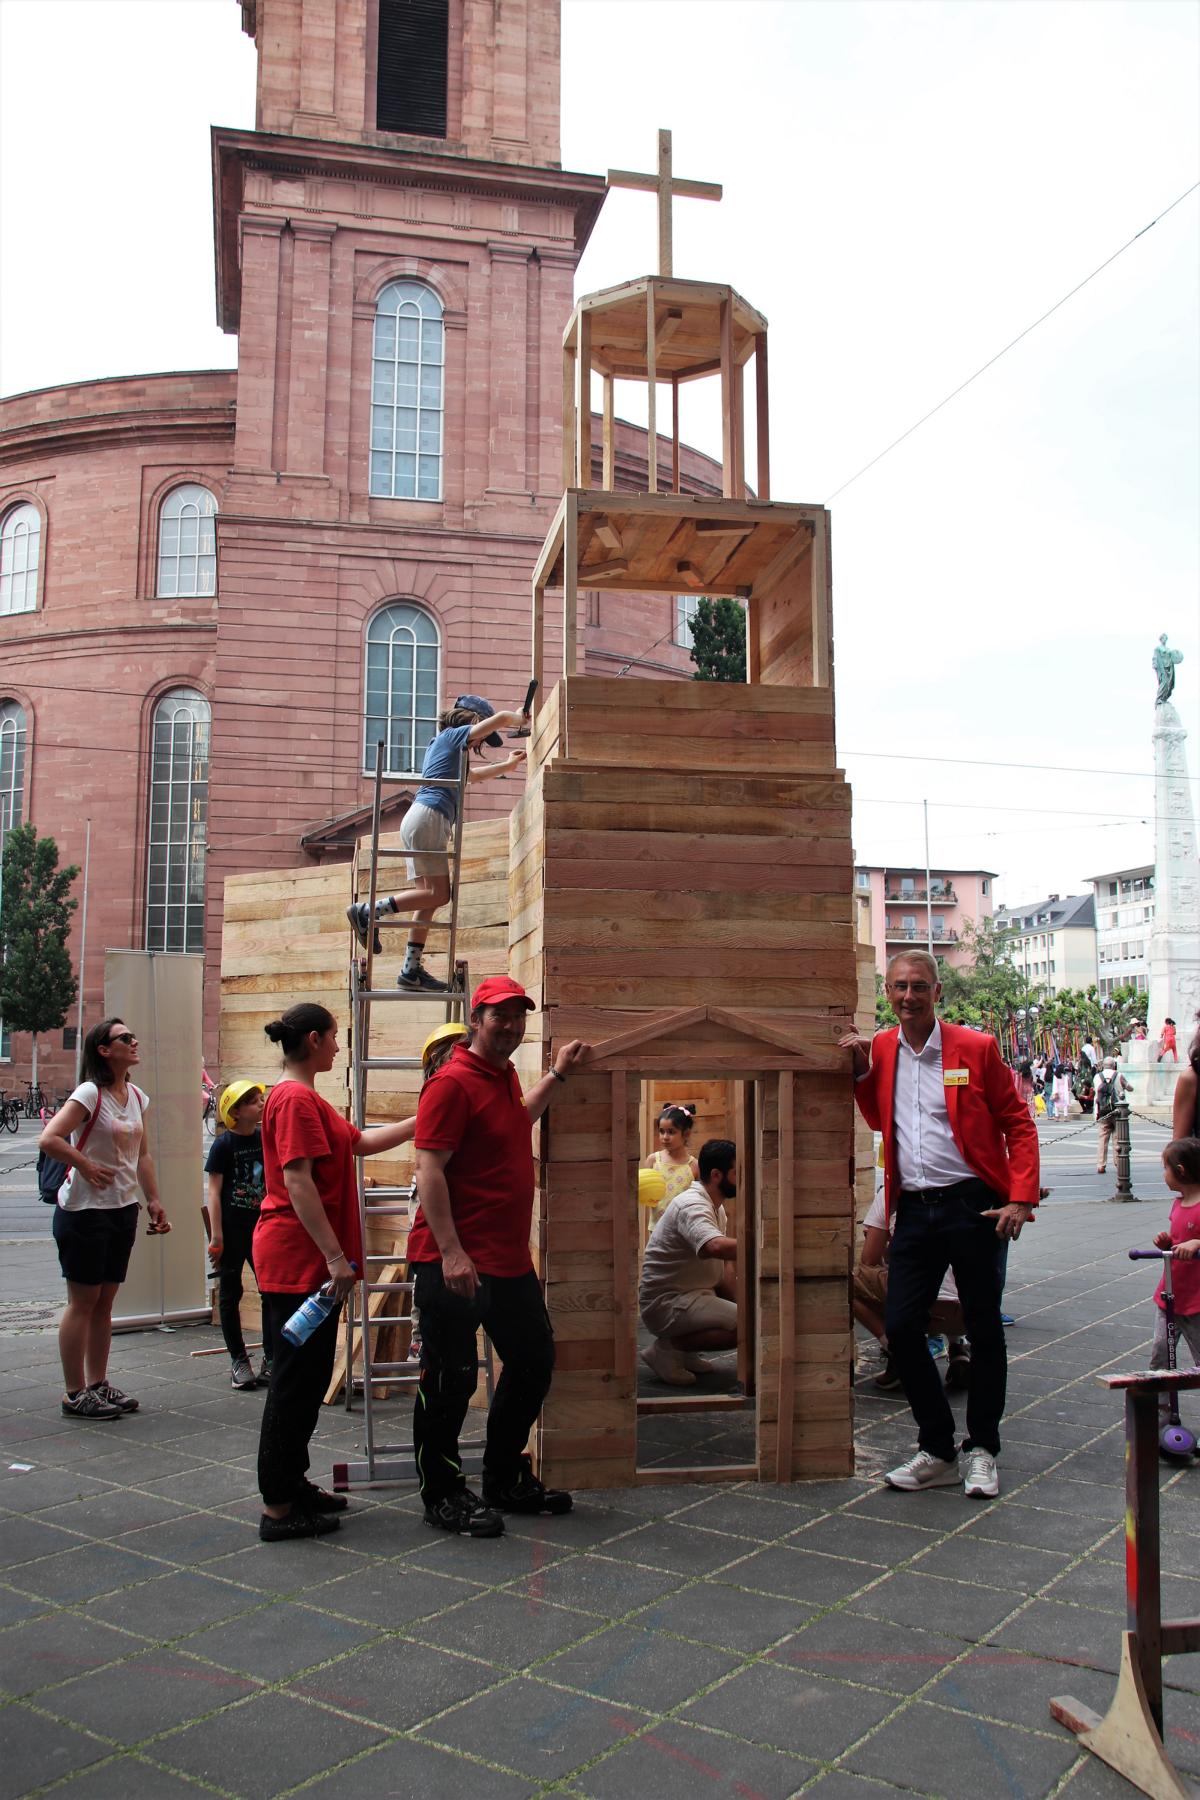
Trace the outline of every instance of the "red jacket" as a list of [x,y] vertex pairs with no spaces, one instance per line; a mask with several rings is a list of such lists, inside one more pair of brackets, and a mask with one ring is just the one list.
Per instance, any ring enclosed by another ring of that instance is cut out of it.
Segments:
[[[955,1144],[974,1173],[1007,1201],[1036,1207],[1039,1199],[1040,1167],[1037,1131],[991,1036],[964,1027],[941,1022],[943,1069],[966,1069],[966,1084],[945,1086],[948,1119]],[[870,1073],[855,1085],[855,1097],[868,1126],[883,1133],[887,1206],[890,1213],[900,1189],[895,1157],[893,1101],[899,1030],[893,1026],[873,1038]]]

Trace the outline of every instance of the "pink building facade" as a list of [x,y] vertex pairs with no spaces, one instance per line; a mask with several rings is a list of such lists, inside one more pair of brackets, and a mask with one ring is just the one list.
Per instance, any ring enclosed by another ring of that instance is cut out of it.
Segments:
[[992,917],[996,874],[990,871],[957,871],[941,868],[931,869],[928,883],[924,867],[856,865],[855,892],[869,910],[869,939],[875,949],[877,971],[883,975],[888,961],[907,947],[931,948],[938,960],[955,967],[968,959],[963,947],[963,933],[968,924]]

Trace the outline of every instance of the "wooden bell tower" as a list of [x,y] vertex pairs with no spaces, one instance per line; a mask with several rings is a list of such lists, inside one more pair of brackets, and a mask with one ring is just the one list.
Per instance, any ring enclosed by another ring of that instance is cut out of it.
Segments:
[[[658,176],[610,173],[610,185],[638,185],[659,193],[661,272],[580,299],[564,334],[564,493],[533,572],[533,672],[557,665],[560,618],[562,679],[546,694],[533,724],[528,788],[511,821],[510,969],[538,1000],[544,1045],[585,1038],[594,1050],[540,1125],[537,1253],[557,1342],[557,1373],[535,1440],[544,1480],[579,1488],[678,1478],[783,1480],[846,1474],[852,1466],[852,1081],[836,1039],[853,1025],[857,998],[849,789],[835,762],[828,513],[823,508],[769,500],[767,322],[733,288],[670,274],[670,195],[719,198],[720,188],[674,180],[668,134],[661,134]],[[745,1461],[702,1470],[637,1468],[637,1413],[693,1401],[637,1395],[637,1170],[642,1084],[727,1082],[730,1130],[739,1142],[739,1372],[754,1427]],[[579,590],[733,596],[746,608],[746,685],[581,676],[577,666]],[[702,378],[721,384],[722,498],[679,492],[679,385]],[[614,383],[645,383],[650,424],[646,492],[613,491]],[[749,366],[756,382],[756,494],[746,488],[743,395]],[[602,486],[592,487],[592,373],[602,377]],[[664,445],[656,430],[665,389],[672,428]]]

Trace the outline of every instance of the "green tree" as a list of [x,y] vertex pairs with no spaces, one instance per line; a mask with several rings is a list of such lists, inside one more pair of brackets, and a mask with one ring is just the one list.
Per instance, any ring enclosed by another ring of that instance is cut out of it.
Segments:
[[1010,1053],[1014,1038],[1027,1039],[1036,1021],[1043,993],[1041,985],[1029,983],[1010,960],[1011,934],[997,928],[991,919],[967,922],[959,942],[968,959],[961,965],[942,968],[943,995],[940,1011],[948,1020],[992,1032],[999,1040],[1002,1051]]
[[697,668],[692,679],[739,683],[746,682],[746,619],[742,604],[735,599],[724,597],[716,599],[700,598],[692,625],[691,657]]
[[886,995],[884,977],[876,970],[875,1015],[875,1030],[882,1030],[898,1024],[898,1018]]
[[1039,1022],[1053,1029],[1078,1029],[1081,1037],[1089,1035],[1102,1053],[1115,1053],[1131,1036],[1136,1025],[1146,1021],[1148,996],[1131,987],[1116,988],[1109,1000],[1101,1000],[1094,984],[1083,990],[1064,989],[1043,1007]]
[[9,1028],[33,1034],[32,1077],[37,1080],[38,1034],[64,1026],[78,989],[67,948],[71,917],[78,904],[69,892],[79,872],[77,867],[58,868],[58,845],[50,837],[39,838],[32,822],[9,830],[5,837],[0,875],[0,1012]]

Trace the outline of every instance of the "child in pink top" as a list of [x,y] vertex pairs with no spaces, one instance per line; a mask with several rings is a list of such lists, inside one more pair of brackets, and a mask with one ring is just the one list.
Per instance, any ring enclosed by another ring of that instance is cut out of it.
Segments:
[[[1181,1340],[1189,1346],[1194,1362],[1200,1365],[1200,1138],[1173,1139],[1162,1156],[1165,1182],[1175,1195],[1168,1229],[1157,1234],[1153,1240],[1156,1248],[1173,1250],[1174,1318],[1178,1351]],[[1155,1297],[1157,1312],[1150,1367],[1158,1370],[1168,1366],[1168,1348],[1163,1302],[1163,1283],[1161,1279]],[[1166,1415],[1166,1395],[1160,1396],[1160,1410]]]

